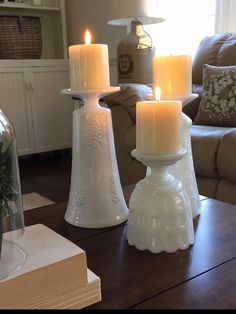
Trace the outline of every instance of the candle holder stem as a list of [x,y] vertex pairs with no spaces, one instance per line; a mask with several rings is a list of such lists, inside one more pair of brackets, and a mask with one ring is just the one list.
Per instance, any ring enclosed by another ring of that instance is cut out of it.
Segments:
[[129,212],[127,236],[128,243],[140,250],[148,250],[154,253],[159,253],[163,251],[169,253],[173,253],[179,249],[184,250],[194,243],[194,234],[192,216],[190,209],[191,205],[189,197],[181,182],[170,173],[170,167],[185,156],[186,151],[182,150],[175,154],[151,156],[141,154],[135,150],[131,155],[151,168],[150,174],[142,180],[138,182],[131,196],[129,206]]
[[65,215],[65,220],[69,223],[75,226],[87,228],[103,228],[117,225],[127,220],[128,215],[128,211],[121,187],[115,152],[111,113],[109,109],[99,106],[98,101],[100,96],[117,91],[117,88],[109,88],[103,91],[92,90],[84,91],[78,91],[64,90],[63,93],[67,95],[83,99],[85,105],[79,109],[74,110],[73,115],[73,147],[72,166],[71,185],[68,205]]

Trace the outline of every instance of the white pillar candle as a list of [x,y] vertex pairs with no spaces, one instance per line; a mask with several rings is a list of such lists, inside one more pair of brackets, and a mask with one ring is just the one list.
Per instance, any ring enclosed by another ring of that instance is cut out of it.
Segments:
[[182,110],[182,101],[144,101],[142,102],[137,102],[137,115],[136,119],[137,123],[136,125],[137,129],[136,136],[136,148],[138,152],[144,154],[153,155],[170,154],[175,153],[180,150],[181,144],[181,132]]
[[170,56],[155,56],[153,59],[153,87],[159,86],[162,92],[162,96],[166,98],[169,96],[189,96],[192,92],[192,57],[188,55],[172,55]]
[[109,59],[108,45],[102,44],[91,44],[91,35],[87,30],[86,35],[85,44],[73,45],[69,47],[69,57],[70,79],[71,89],[74,90],[104,89],[110,87]]

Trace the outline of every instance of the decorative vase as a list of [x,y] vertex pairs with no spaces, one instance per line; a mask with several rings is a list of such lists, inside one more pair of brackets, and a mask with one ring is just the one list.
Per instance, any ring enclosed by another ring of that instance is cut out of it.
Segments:
[[[17,270],[22,266],[25,260],[26,256],[23,249],[18,247],[15,243],[16,238],[19,238],[24,233],[24,220],[19,172],[18,159],[16,147],[16,139],[14,130],[12,125],[5,113],[0,108],[0,243],[0,252],[1,256],[0,261],[0,280],[4,279]],[[4,234],[8,232],[8,241],[4,240]]]

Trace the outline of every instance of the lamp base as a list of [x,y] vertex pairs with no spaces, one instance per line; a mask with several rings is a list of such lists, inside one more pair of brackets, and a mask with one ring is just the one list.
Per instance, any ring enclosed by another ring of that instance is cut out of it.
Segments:
[[155,54],[155,50],[152,45],[152,41],[149,35],[144,31],[141,23],[137,21],[132,21],[131,31],[119,44],[117,48],[118,68],[118,84],[133,83],[151,85],[152,83],[152,61]]

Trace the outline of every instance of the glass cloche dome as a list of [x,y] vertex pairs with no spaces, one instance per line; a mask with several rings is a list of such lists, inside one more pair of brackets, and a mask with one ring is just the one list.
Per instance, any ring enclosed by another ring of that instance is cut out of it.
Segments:
[[24,232],[24,217],[19,173],[18,158],[16,148],[16,139],[14,130],[6,114],[0,109],[0,280],[6,279],[9,276],[18,270],[24,263],[26,259],[26,253],[24,249],[20,244],[20,239]]

